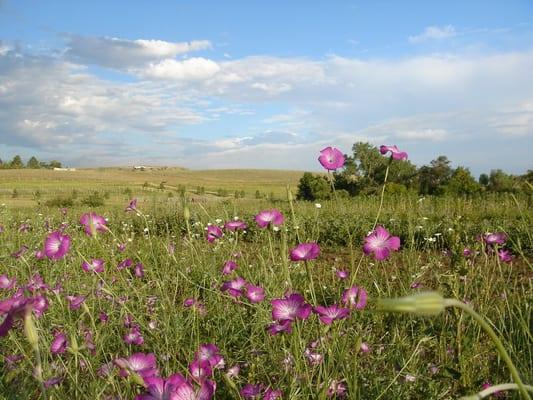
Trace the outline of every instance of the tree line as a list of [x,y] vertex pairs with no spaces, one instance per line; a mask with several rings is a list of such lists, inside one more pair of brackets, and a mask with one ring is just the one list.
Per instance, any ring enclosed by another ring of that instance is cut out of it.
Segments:
[[46,169],[61,168],[62,166],[61,162],[54,160],[49,162],[39,161],[36,157],[32,156],[25,164],[20,155],[15,155],[11,161],[4,162],[1,158],[0,161],[0,169]]
[[533,170],[529,170],[523,175],[510,175],[499,169],[493,170],[488,174],[484,173],[480,175],[478,179],[474,178],[468,168],[461,166],[452,169],[451,162],[446,156],[442,155],[431,161],[429,165],[424,165],[419,168],[407,160],[390,162],[389,157],[385,157],[380,153],[378,148],[366,142],[358,142],[352,146],[352,155],[345,155],[346,161],[343,169],[327,176],[305,172],[299,182],[297,199],[312,201],[331,198],[334,188],[338,196],[374,195],[380,192],[387,173],[387,179],[386,192],[391,193],[417,193],[421,195],[473,195],[485,192],[509,192],[514,193],[523,191],[531,194],[533,179]]

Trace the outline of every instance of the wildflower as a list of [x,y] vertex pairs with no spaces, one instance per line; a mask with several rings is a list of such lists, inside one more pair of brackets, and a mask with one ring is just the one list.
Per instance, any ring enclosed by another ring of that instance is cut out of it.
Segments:
[[346,384],[342,381],[340,381],[333,379],[335,380],[332,380],[328,388],[326,393],[327,397],[330,397],[345,398],[347,394],[347,388]]
[[280,390],[274,390],[269,387],[270,388],[267,388],[263,396],[263,400],[272,400],[281,399],[282,397],[282,391]]
[[226,281],[222,283],[221,289],[222,293],[227,291],[229,295],[235,298],[237,298],[243,295],[243,289],[247,283],[243,278],[239,277],[231,281]]
[[350,274],[346,271],[342,270],[336,270],[335,273],[338,278],[342,280],[346,279],[349,275]]
[[127,376],[131,372],[136,373],[144,379],[150,377],[159,375],[156,365],[156,356],[152,353],[145,354],[143,353],[133,353],[130,357],[126,358],[119,358],[114,361],[115,363],[121,370],[120,372],[121,376]]
[[46,254],[44,250],[40,249],[34,253],[35,258],[38,260],[44,259],[46,256]]
[[45,389],[47,389],[53,386],[60,384],[64,379],[64,377],[60,376],[56,376],[43,381],[43,385]]
[[189,372],[191,376],[195,381],[200,382],[204,381],[208,376],[212,375],[212,371],[211,366],[208,360],[195,360],[189,364]]
[[107,222],[105,218],[93,212],[83,214],[80,218],[80,224],[84,226],[85,233],[89,236],[95,236],[99,232],[104,232],[108,230],[107,225],[106,227]]
[[279,321],[274,322],[267,327],[267,330],[270,335],[273,336],[283,332],[290,333],[292,332],[292,321],[290,320],[284,320],[280,322],[277,322]]
[[87,272],[102,273],[104,270],[104,260],[100,259],[92,259],[90,263],[89,263],[85,261],[82,263],[82,269]]
[[265,296],[264,289],[258,286],[254,286],[254,285],[249,284],[247,285],[246,286],[246,296],[251,303],[258,303],[264,300]]
[[240,391],[241,396],[245,399],[259,399],[260,396],[262,392],[262,385],[260,384],[253,384],[247,383]]
[[365,342],[361,342],[359,349],[360,352],[365,354],[369,352],[370,352],[370,346]]
[[126,344],[134,344],[139,346],[143,344],[144,344],[144,339],[141,333],[140,328],[139,326],[135,324],[130,329],[124,336],[123,339]]
[[202,344],[199,348],[195,355],[195,360],[200,361],[208,361],[211,367],[218,369],[223,368],[225,364],[224,360],[219,351],[218,347],[213,344],[209,343],[207,344]]
[[179,373],[170,376],[166,379],[156,376],[147,377],[143,378],[147,393],[146,393],[135,398],[138,400],[160,400],[177,399],[175,390],[188,381]]
[[13,326],[15,320],[31,310],[32,304],[33,299],[30,297],[26,297],[22,295],[14,295],[14,296],[5,300],[0,301],[0,315],[5,315],[4,319],[0,325],[0,337],[6,336],[9,331]]
[[319,209],[323,207],[322,206],[320,203],[315,203],[315,208]]
[[305,299],[299,293],[294,293],[283,298],[275,299],[271,300],[272,310],[272,319],[278,321],[283,321],[288,320],[293,321],[298,318],[303,320],[307,319],[312,309],[311,305],[305,303]]
[[67,296],[66,297],[69,302],[69,308],[73,310],[75,309],[79,309],[84,301],[85,301],[86,297],[82,295],[77,296],[71,295]]
[[363,252],[367,255],[373,252],[375,260],[382,260],[387,259],[389,255],[391,250],[395,251],[399,249],[400,245],[400,238],[396,236],[391,236],[389,232],[382,226],[378,225],[375,230],[365,238],[365,243],[363,247]]
[[43,295],[38,295],[34,297],[32,301],[33,311],[36,317],[36,318],[40,318],[47,309],[48,309],[49,305],[48,299]]
[[239,375],[240,371],[240,366],[237,364],[227,369],[226,373],[226,377],[231,378],[237,377]]
[[222,272],[224,275],[228,275],[229,274],[237,268],[237,266],[236,262],[232,260],[229,260],[224,263],[224,264]]
[[482,240],[484,241],[486,245],[492,246],[498,244],[498,245],[502,245],[506,242],[507,238],[506,234],[502,232],[497,232],[493,233],[487,233],[482,236]]
[[123,252],[126,248],[127,244],[125,243],[121,243],[117,245],[118,250],[119,252]]
[[384,155],[388,152],[389,152],[390,150],[392,159],[397,160],[404,160],[408,158],[408,156],[406,152],[402,152],[398,149],[396,145],[391,146],[381,145],[380,148],[380,153]]
[[125,212],[130,212],[135,211],[136,213],[137,209],[137,199],[135,198],[131,200],[129,204],[125,209]]
[[412,383],[416,381],[416,376],[410,374],[406,374],[404,378],[406,382]]
[[264,210],[255,216],[255,220],[257,224],[260,228],[265,228],[269,226],[269,225],[278,226],[282,225],[284,221],[284,217],[280,211],[276,209],[272,209],[270,210]]
[[16,259],[17,259],[23,256],[27,251],[29,249],[28,246],[24,245],[22,245],[20,249],[17,251],[11,254],[11,258],[12,257]]
[[107,323],[109,319],[109,317],[107,313],[103,311],[100,311],[99,314],[99,318],[100,322],[105,323]]
[[224,226],[225,229],[229,231],[236,231],[243,230],[247,229],[248,225],[243,221],[242,221],[238,219],[235,220],[226,222]]
[[136,277],[140,278],[144,277],[144,265],[140,262],[136,264],[134,268],[134,273]]
[[217,239],[220,239],[223,235],[221,228],[216,225],[208,225],[206,232],[206,237],[207,241],[211,243]]
[[321,165],[328,171],[337,169],[343,167],[345,162],[345,158],[342,152],[335,148],[331,147],[327,147],[320,151],[320,155],[318,159]]
[[501,262],[509,263],[513,260],[513,256],[509,250],[505,249],[500,249],[498,252],[498,256]]
[[68,345],[68,341],[66,335],[62,332],[56,332],[53,340],[50,347],[50,352],[55,355],[64,353],[66,350]]
[[133,260],[129,258],[125,259],[118,264],[117,267],[118,270],[122,270],[131,267],[133,264]]
[[312,352],[309,348],[305,348],[304,355],[307,359],[310,364],[314,366],[319,365],[323,360],[323,355],[319,353]]
[[298,245],[290,251],[290,259],[293,261],[300,261],[304,260],[305,261],[309,260],[316,259],[320,253],[320,248],[317,243],[312,242],[310,243],[303,243]]
[[334,304],[328,307],[320,306],[314,307],[313,311],[318,314],[321,322],[329,326],[335,320],[343,319],[347,318],[351,311],[347,308],[338,307],[338,306]]
[[0,289],[9,290],[15,287],[16,283],[16,277],[10,278],[5,274],[1,275],[0,276]]
[[364,288],[356,286],[352,286],[344,291],[342,295],[342,302],[350,308],[354,308],[358,310],[364,309],[367,303],[367,299],[368,295],[366,290]]

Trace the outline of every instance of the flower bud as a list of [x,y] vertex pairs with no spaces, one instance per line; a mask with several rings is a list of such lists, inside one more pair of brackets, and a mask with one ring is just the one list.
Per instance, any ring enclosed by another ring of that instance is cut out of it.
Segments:
[[24,328],[25,334],[30,344],[34,350],[38,350],[38,333],[35,324],[34,324],[32,315],[31,308],[28,308],[25,313],[24,318]]
[[445,302],[443,296],[436,292],[424,292],[415,295],[392,299],[380,299],[378,302],[378,308],[383,311],[392,312],[414,313],[419,315],[428,316],[433,316],[437,315],[443,311],[445,307]]
[[190,220],[190,211],[188,207],[189,206],[184,206],[183,211],[183,215],[185,220]]

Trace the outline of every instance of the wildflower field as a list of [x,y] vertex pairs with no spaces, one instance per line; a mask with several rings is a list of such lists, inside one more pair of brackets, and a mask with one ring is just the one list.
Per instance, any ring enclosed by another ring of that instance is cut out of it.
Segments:
[[[402,194],[348,198],[336,197],[318,204],[293,200],[296,174],[267,183],[241,173],[240,186],[204,181],[179,190],[168,170],[168,183],[142,175],[134,182],[120,185],[106,205],[76,200],[69,205],[46,201],[80,188],[82,196],[103,197],[108,190],[103,177],[92,187],[82,181],[61,185],[45,179],[16,179],[17,172],[9,171],[10,178],[1,185],[6,199],[0,208],[0,395],[8,399],[331,399],[428,399],[481,398],[489,394],[501,398],[528,398],[533,383],[532,314],[532,256],[533,252],[531,195],[501,194],[470,197],[424,197]],[[343,166],[342,154],[329,147],[321,152],[319,161],[328,172]],[[239,192],[245,188],[248,196],[219,196],[215,202],[195,186]],[[392,162],[401,162],[407,155],[394,147],[382,146],[382,153]]]

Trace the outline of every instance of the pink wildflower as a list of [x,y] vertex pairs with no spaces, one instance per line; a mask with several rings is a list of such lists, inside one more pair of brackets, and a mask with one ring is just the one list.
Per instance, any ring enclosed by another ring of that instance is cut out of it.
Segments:
[[320,248],[317,243],[312,242],[310,243],[303,243],[298,245],[290,251],[290,259],[293,261],[305,261],[309,260],[316,259],[320,253]]
[[389,152],[390,150],[392,159],[397,160],[404,160],[408,158],[408,156],[406,152],[402,152],[398,149],[396,145],[391,146],[381,145],[380,148],[380,153],[384,155],[388,152]]
[[90,263],[89,263],[85,261],[82,263],[82,269],[87,272],[100,273],[104,272],[104,260],[100,259],[92,259]]
[[387,259],[389,255],[391,250],[397,251],[400,246],[400,238],[396,236],[391,236],[389,232],[382,226],[378,225],[375,230],[365,238],[365,243],[363,247],[363,250],[366,255],[373,253],[376,260],[382,260]]
[[314,307],[313,311],[318,314],[321,322],[327,325],[331,325],[334,320],[338,320],[347,318],[351,311],[347,308],[343,308],[334,304],[328,307],[320,306]]
[[60,231],[56,231],[49,234],[46,239],[44,245],[44,251],[47,257],[53,260],[57,260],[63,258],[67,253],[70,247],[71,242],[71,238],[67,235],[62,234]]
[[236,231],[243,230],[247,229],[248,225],[243,221],[242,221],[238,219],[230,221],[229,221],[225,223],[224,228],[229,231]]
[[246,296],[251,303],[258,303],[264,300],[265,296],[264,289],[261,287],[249,284],[247,285],[246,286]]
[[344,166],[345,158],[342,152],[335,148],[331,147],[327,147],[320,151],[320,155],[318,159],[321,165],[327,170],[335,170]]
[[55,335],[50,347],[50,352],[55,355],[64,353],[66,350],[68,346],[68,341],[65,334],[62,332],[56,332]]
[[95,236],[99,232],[105,232],[109,229],[106,227],[107,222],[105,218],[93,212],[83,214],[80,218],[80,224],[84,226],[85,233],[89,236]]
[[205,236],[208,242],[213,242],[218,239],[222,238],[223,234],[223,233],[220,227],[216,225],[208,225],[207,228],[206,232],[206,236]]
[[269,226],[269,225],[278,226],[282,225],[284,221],[284,217],[280,211],[276,209],[269,210],[264,210],[259,213],[255,216],[255,220],[259,228],[265,228]]
[[312,309],[311,305],[305,303],[305,299],[299,293],[294,293],[286,297],[271,300],[272,310],[272,319],[278,321],[283,321],[288,320],[293,321],[298,318],[304,320],[308,318]]
[[354,286],[343,291],[342,297],[342,302],[350,308],[354,308],[358,310],[364,309],[367,303],[367,298],[368,296],[366,291],[363,287]]

